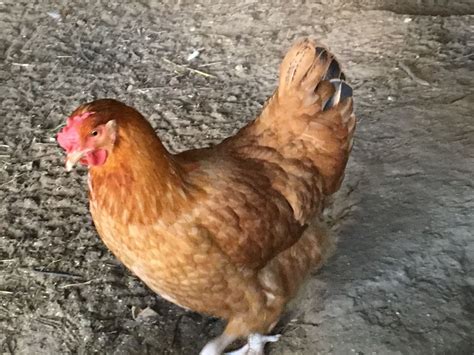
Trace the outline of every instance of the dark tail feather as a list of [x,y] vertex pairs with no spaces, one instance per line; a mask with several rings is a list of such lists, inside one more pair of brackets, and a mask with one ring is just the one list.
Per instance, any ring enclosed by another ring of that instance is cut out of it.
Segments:
[[338,79],[345,80],[345,76],[340,67],[339,62],[335,59],[333,59],[323,79],[324,80]]
[[[322,80],[325,81],[329,81],[333,85],[334,89],[334,94],[324,103],[323,108],[323,112],[338,104],[343,99],[348,97],[352,97],[352,89],[345,81],[345,75],[342,71],[339,62],[334,58],[332,58],[331,62]],[[317,47],[315,52],[319,54],[317,55],[322,55],[326,54],[326,49],[322,47]]]
[[335,92],[326,102],[323,107],[324,107],[323,111],[328,110],[338,104],[342,100],[349,97],[352,97],[353,93],[352,87],[344,81],[340,79],[329,79],[330,83],[334,86]]

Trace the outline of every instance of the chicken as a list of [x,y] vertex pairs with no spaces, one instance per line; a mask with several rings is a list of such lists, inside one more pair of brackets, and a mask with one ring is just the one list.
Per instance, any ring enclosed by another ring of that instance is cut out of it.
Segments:
[[325,200],[340,187],[351,148],[355,123],[351,88],[347,83],[338,63],[329,51],[307,38],[294,44],[281,64],[278,88],[266,103],[259,117],[240,130],[237,134],[212,147],[187,151],[174,155],[167,151],[147,120],[136,110],[115,100],[105,99],[85,104],[74,110],[57,140],[67,153],[66,166],[69,171],[78,162],[88,166],[90,210],[98,233],[111,252],[146,284],[165,299],[183,307],[227,320],[224,334],[212,340],[202,349],[201,354],[221,354],[235,339],[248,337],[248,344],[235,354],[263,354],[264,343],[277,340],[279,336],[269,336],[289,300],[293,297],[311,269],[320,266],[330,252],[332,243],[320,218]]

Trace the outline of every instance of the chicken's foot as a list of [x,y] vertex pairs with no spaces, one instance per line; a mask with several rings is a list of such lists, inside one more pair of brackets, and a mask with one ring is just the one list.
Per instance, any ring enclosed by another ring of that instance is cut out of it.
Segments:
[[231,336],[225,333],[221,335],[208,342],[201,351],[199,355],[221,355],[225,348],[233,342],[236,338],[237,337]]
[[266,336],[261,334],[256,333],[249,335],[247,344],[241,348],[237,350],[224,354],[227,355],[264,355],[264,347],[266,343],[270,342],[274,342],[278,341],[281,335]]

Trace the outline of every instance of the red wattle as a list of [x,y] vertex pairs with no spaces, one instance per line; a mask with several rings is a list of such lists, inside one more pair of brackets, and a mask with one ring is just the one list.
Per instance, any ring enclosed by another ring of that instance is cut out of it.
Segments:
[[[94,151],[93,151],[86,154],[86,164],[84,165],[96,166],[103,165],[105,162],[107,158],[107,151],[104,149],[99,149]],[[81,163],[83,163],[82,159],[81,158]]]

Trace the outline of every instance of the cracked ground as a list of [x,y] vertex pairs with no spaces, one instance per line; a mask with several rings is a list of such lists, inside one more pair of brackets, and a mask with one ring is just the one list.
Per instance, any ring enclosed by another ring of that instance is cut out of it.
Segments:
[[[354,92],[358,122],[355,144],[343,186],[328,216],[339,238],[338,249],[323,269],[313,274],[277,329],[284,337],[267,348],[270,354],[472,354],[474,347],[474,91],[473,60],[474,16],[470,1],[449,2],[451,7],[441,6],[442,1],[418,1],[419,6],[392,6],[394,1],[319,2],[241,2],[231,6],[222,1],[136,2],[101,1],[95,2],[12,1],[0,1],[0,349],[3,354],[67,354],[71,353],[146,354],[193,354],[224,327],[220,321],[180,309],[155,295],[117,261],[100,242],[88,215],[85,169],[68,175],[64,170],[64,156],[53,138],[67,116],[79,103],[110,96],[135,106],[147,117],[172,152],[217,143],[255,117],[276,85],[278,65],[286,49],[297,38],[310,35],[328,45],[343,64]],[[201,54],[190,62],[185,59],[196,50]]]

